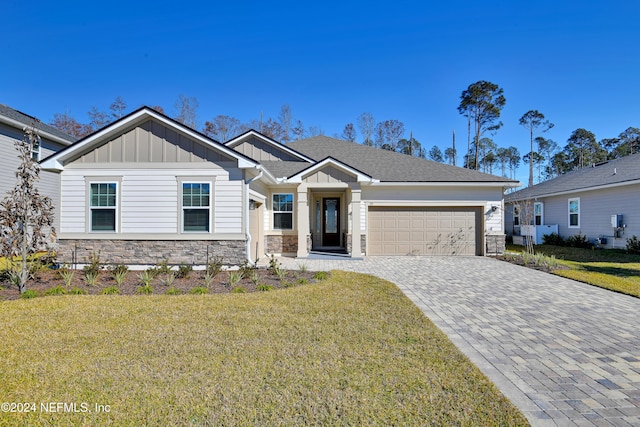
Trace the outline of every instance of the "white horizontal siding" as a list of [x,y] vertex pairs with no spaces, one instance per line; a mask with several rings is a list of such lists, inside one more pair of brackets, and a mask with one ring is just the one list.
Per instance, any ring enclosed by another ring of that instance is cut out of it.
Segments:
[[143,169],[139,170],[123,169],[106,170],[102,169],[66,169],[62,175],[62,192],[61,209],[63,216],[61,223],[61,233],[83,233],[89,231],[86,222],[87,209],[86,180],[107,180],[112,179],[120,181],[118,209],[119,214],[120,234],[124,237],[128,234],[142,234],[179,233],[180,216],[179,207],[180,190],[177,176],[186,181],[192,178],[196,180],[209,181],[213,183],[214,233],[242,233],[242,222],[243,186],[241,181],[229,181],[229,173],[224,170],[207,170]]
[[215,200],[214,204],[215,210],[214,215],[215,233],[242,233],[243,199],[243,186],[241,181],[229,181],[227,177],[220,177],[216,180],[215,187]]

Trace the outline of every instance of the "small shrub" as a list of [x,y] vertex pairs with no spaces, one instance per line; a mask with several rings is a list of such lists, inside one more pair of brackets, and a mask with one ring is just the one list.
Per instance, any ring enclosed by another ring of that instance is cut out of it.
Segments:
[[74,277],[75,271],[71,270],[68,266],[62,266],[58,271],[59,276],[60,276],[64,283],[65,287],[69,288],[70,287]]
[[205,287],[208,288],[210,288],[210,286],[212,283],[215,277],[207,272],[205,272],[203,279]]
[[319,271],[314,273],[313,278],[316,280],[325,280],[329,277],[328,276],[327,272],[321,271]]
[[221,271],[224,264],[223,263],[223,258],[218,256],[217,256],[212,259],[209,262],[206,269],[207,273],[213,276],[214,277]]
[[242,264],[241,264],[239,268],[239,272],[240,272],[242,277],[249,277],[252,271],[253,271],[257,268],[248,262],[248,260],[244,260]]
[[264,284],[261,284],[257,286],[257,290],[260,291],[269,291],[273,290],[273,286]]
[[150,286],[155,277],[155,276],[154,272],[153,272],[148,269],[144,271],[140,273],[139,273],[138,277],[143,286]]
[[191,273],[193,269],[191,265],[186,265],[188,264],[181,263],[178,268],[178,270],[176,276],[178,278],[188,278]]
[[128,272],[129,268],[127,265],[123,264],[116,264],[118,265],[114,265],[109,269],[113,276],[117,274],[125,274]]
[[149,295],[153,293],[153,287],[150,285],[142,285],[137,288],[136,291],[137,294],[145,295]]
[[257,270],[255,269],[253,269],[249,274],[248,279],[255,285],[253,286],[257,286],[259,279],[259,274]]
[[281,263],[275,258],[273,254],[270,257],[269,262],[268,269],[272,274],[276,274],[276,270],[280,269],[281,265]]
[[181,294],[181,291],[173,286],[172,286],[164,293],[167,295],[177,295]]
[[113,278],[117,286],[121,286],[126,278],[127,272],[122,270],[118,270],[113,272]]
[[85,270],[84,273],[84,279],[87,285],[90,286],[94,286],[97,284],[99,276],[99,269],[98,271],[90,270]]
[[299,272],[304,273],[308,272],[307,271],[307,265],[305,263],[301,263],[298,265],[299,271]]
[[168,274],[172,271],[171,266],[170,267],[168,261],[169,260],[165,259],[164,260],[160,262],[156,268],[159,274]]
[[291,282],[285,281],[281,285],[285,288],[290,288],[295,286],[295,284]]
[[167,286],[173,287],[173,285],[175,278],[175,272],[171,271],[170,272],[166,274],[166,275],[162,281],[163,284]]
[[286,270],[283,269],[279,267],[275,269],[274,270],[274,274],[278,277],[280,281],[284,281],[286,278]]
[[149,267],[145,270],[143,271],[146,273],[150,276],[152,280],[156,278],[160,273],[160,269],[159,268],[154,266],[155,267]]
[[68,293],[71,295],[85,295],[89,293],[85,290],[77,287],[73,287]]
[[85,257],[85,263],[87,264],[83,269],[84,273],[90,272],[95,274],[99,273],[102,268],[102,263],[100,254],[100,250],[96,252],[90,252],[88,257]]
[[29,299],[34,298],[38,296],[38,293],[34,290],[26,290],[26,291],[22,293],[20,297],[23,299]]
[[110,286],[102,290],[101,294],[106,295],[118,295],[120,294],[120,290],[118,286]]
[[238,283],[239,283],[243,276],[241,272],[239,271],[235,271],[233,272],[229,272],[228,278],[228,282],[231,287],[233,287]]
[[208,294],[209,292],[209,291],[206,287],[200,286],[199,286],[192,288],[189,292],[189,294],[199,295]]
[[297,282],[298,284],[303,285],[308,283],[307,279],[303,278],[299,278]]
[[636,254],[640,255],[640,241],[637,237],[637,236],[633,235],[632,237],[627,239],[626,247],[628,252],[631,254]]
[[246,293],[246,291],[244,287],[240,286],[237,286],[233,288],[231,292],[234,293]]
[[61,286],[56,286],[47,290],[43,295],[48,296],[65,295],[67,292],[65,288]]
[[557,233],[556,234],[555,232],[548,235],[547,234],[543,235],[543,244],[559,246],[565,246],[566,244],[565,239]]
[[568,247],[569,246],[579,248],[592,248],[593,246],[588,240],[586,236],[579,233],[580,234],[573,235],[567,238],[566,242]]

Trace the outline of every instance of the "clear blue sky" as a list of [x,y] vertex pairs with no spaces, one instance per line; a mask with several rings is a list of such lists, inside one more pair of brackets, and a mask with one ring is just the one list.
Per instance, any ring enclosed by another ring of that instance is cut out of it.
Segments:
[[[333,137],[365,111],[372,113],[376,120],[399,119],[427,149],[437,144],[443,151],[451,142],[451,132],[456,131],[459,154],[466,150],[466,121],[457,111],[461,92],[474,81],[487,80],[502,86],[507,100],[501,119],[505,125],[492,137],[499,146],[516,145],[524,155],[528,150],[528,133],[517,121],[527,110],[538,109],[557,126],[544,135],[564,147],[571,132],[581,126],[595,133],[598,140],[616,136],[629,126],[640,126],[640,2],[634,1],[445,1],[343,2],[268,1],[204,2],[129,1],[91,2],[2,0],[0,102],[49,122],[56,112],[66,112],[87,123],[86,112],[93,106],[105,111],[117,95],[124,97],[130,111],[142,105],[162,105],[171,116],[179,93],[199,99],[198,125],[219,114],[234,116],[244,122],[261,117],[276,117],[282,104],[290,104],[295,117]],[[517,177],[526,184],[528,169],[522,164]]]

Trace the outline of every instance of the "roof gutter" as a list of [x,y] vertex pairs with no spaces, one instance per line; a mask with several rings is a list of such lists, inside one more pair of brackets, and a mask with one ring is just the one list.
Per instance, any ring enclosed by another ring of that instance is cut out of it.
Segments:
[[578,192],[594,191],[599,190],[618,187],[636,184],[640,184],[640,179],[633,179],[635,180],[623,181],[621,182],[591,187],[579,188],[557,192],[536,194],[532,195],[523,195],[522,197],[512,198],[507,198],[510,200],[504,200],[508,203],[545,197],[550,197],[571,194]]
[[[38,134],[42,137],[61,144],[65,146],[70,146],[73,142],[52,134],[48,132],[38,129]],[[19,129],[23,129],[29,125],[7,117],[0,115],[0,122],[7,124],[11,126]]]

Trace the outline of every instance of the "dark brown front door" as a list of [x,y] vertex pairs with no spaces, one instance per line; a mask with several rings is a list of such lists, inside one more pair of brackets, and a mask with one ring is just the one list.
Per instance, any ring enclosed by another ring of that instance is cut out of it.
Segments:
[[339,233],[340,227],[340,198],[323,198],[323,212],[322,219],[323,223],[322,228],[322,246],[340,246],[340,237]]

